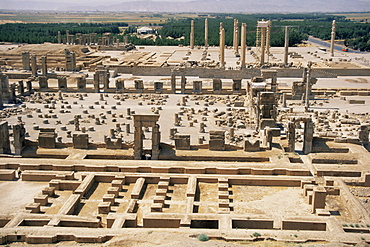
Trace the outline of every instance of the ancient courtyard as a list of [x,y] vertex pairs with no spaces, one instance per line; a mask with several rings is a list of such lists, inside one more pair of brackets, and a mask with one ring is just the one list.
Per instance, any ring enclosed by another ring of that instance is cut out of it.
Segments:
[[[326,50],[313,44],[297,47],[269,47],[269,22],[262,21],[257,24],[260,39],[257,47],[246,47],[245,42],[235,42],[233,47],[224,46],[224,29],[220,26],[220,46],[208,46],[206,37],[203,46],[195,46],[192,38],[189,46],[136,46],[111,39],[109,33],[99,39],[92,35],[59,35],[57,44],[0,44],[0,117],[0,244],[23,242],[30,244],[49,244],[67,241],[82,243],[107,243],[120,236],[160,231],[197,236],[204,232],[210,239],[225,241],[283,241],[295,243],[332,243],[340,246],[370,243],[370,148],[369,141],[370,119],[370,53],[345,52],[334,48],[334,42]],[[234,38],[245,40],[246,26],[241,24],[241,30],[235,28]],[[285,28],[286,40],[290,29]]]

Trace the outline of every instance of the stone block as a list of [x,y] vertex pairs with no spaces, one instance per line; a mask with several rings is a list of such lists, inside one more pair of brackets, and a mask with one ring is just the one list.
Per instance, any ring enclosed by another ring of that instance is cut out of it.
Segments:
[[111,206],[111,202],[100,202],[98,205],[98,213],[101,214],[108,214],[110,212]]
[[30,203],[26,205],[26,210],[30,210],[32,214],[33,213],[39,213],[40,211],[40,203]]
[[119,195],[120,188],[116,187],[112,187],[108,188],[107,192],[108,194],[112,194],[116,197],[120,196]]
[[104,194],[103,197],[103,202],[110,202],[112,206],[113,205],[115,204],[115,195],[113,194]]
[[34,197],[34,201],[35,203],[39,203],[41,207],[42,206],[43,206],[47,205],[48,201],[48,195],[40,194],[42,195],[36,195],[38,196]]
[[88,140],[88,134],[73,134],[73,148],[80,149],[88,149],[89,145]]

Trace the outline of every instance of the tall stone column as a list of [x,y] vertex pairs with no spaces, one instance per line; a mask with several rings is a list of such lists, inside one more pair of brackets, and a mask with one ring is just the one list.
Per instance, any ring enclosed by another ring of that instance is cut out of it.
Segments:
[[36,54],[32,54],[31,57],[31,61],[32,75],[35,76],[37,75],[37,61]]
[[331,40],[330,53],[333,58],[334,54],[334,46],[335,36],[336,32],[335,34],[336,28],[336,22],[337,21],[333,20],[332,25]]
[[191,25],[190,40],[190,48],[193,49],[194,49],[194,20],[191,20]]
[[266,29],[266,46],[265,50],[266,48],[267,59],[269,60],[270,49],[270,45],[271,31],[271,20],[269,20],[268,23],[268,25]]
[[134,122],[135,127],[134,134],[134,159],[137,160],[141,160],[143,145],[143,138],[142,136],[143,134],[142,127],[136,125],[140,123]]
[[262,27],[261,30],[261,51],[260,64],[263,65],[264,65],[265,61],[265,53],[266,37],[266,27]]
[[184,71],[181,75],[181,93],[184,94],[185,92],[186,80],[185,73]]
[[18,81],[18,92],[20,95],[24,95],[24,85],[23,80],[19,80],[21,81]]
[[225,30],[222,26],[222,23],[220,23],[220,48],[219,46],[220,52],[220,66],[221,68],[225,68]]
[[305,111],[307,112],[309,109],[309,96],[311,93],[311,70],[312,62],[308,62],[307,74],[306,78],[306,82],[305,99]]
[[289,121],[288,123],[287,130],[288,148],[287,152],[294,152],[295,150],[295,123],[293,121]]
[[23,70],[29,70],[31,69],[30,62],[30,56],[29,52],[22,52],[22,64]]
[[0,154],[10,154],[11,152],[9,136],[9,132],[8,123],[7,121],[1,121],[0,124]]
[[313,121],[308,121],[304,123],[304,135],[303,152],[304,154],[308,154],[312,152],[312,146],[314,129],[314,125]]
[[238,50],[239,46],[239,23],[237,19],[234,19],[234,28],[233,43],[234,53],[237,54],[239,53],[239,48]]
[[206,18],[205,21],[205,47],[208,47],[209,46],[208,39],[208,18]]
[[57,35],[58,44],[61,44],[61,33],[62,32],[58,31],[58,37]]
[[69,44],[69,30],[66,30],[66,44]]
[[47,75],[47,56],[45,55],[41,57],[42,61],[42,75],[45,76]]
[[176,92],[176,74],[174,69],[172,69],[171,72],[171,93],[175,94]]
[[287,25],[285,28],[285,38],[284,53],[284,65],[287,65],[288,63],[288,59],[289,43],[289,28]]
[[151,159],[154,160],[158,160],[160,152],[160,138],[161,132],[159,130],[159,126],[157,123],[152,129],[152,155]]
[[247,26],[246,23],[242,23],[241,36],[241,69],[244,69],[246,66],[246,45],[247,47],[246,40],[246,30]]

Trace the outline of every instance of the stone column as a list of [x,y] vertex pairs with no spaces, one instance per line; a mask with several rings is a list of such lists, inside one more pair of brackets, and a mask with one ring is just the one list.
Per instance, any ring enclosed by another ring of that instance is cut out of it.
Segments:
[[287,25],[285,28],[285,38],[284,53],[284,65],[287,65],[288,63],[288,59],[289,43],[289,28]]
[[154,160],[158,160],[160,152],[160,138],[161,132],[159,130],[159,126],[157,123],[152,129],[152,155],[151,159]]
[[270,48],[270,44],[271,30],[271,20],[269,20],[268,23],[268,25],[266,29],[266,48],[267,60],[269,61]]
[[9,133],[8,123],[7,121],[3,121],[1,122],[0,123],[0,154],[10,154],[11,152],[10,146]]
[[[220,56],[220,68],[225,68],[225,29],[221,27],[220,30],[220,48],[219,46],[220,52],[219,50]],[[220,23],[220,26],[222,26],[222,23]]]
[[19,80],[21,81],[18,81],[18,92],[20,95],[24,95],[24,85],[23,80]]
[[16,86],[15,84],[11,84],[10,87],[10,91],[9,98],[8,102],[11,103],[16,103]]
[[313,121],[308,121],[304,123],[304,135],[303,152],[304,154],[308,154],[312,152],[312,147],[313,147],[312,143],[313,141],[314,125]]
[[312,62],[308,62],[307,74],[306,78],[306,82],[305,97],[305,111],[307,112],[309,109],[309,96],[311,93],[311,70]]
[[22,64],[23,70],[29,70],[31,69],[30,62],[30,56],[29,52],[22,52]]
[[69,44],[69,30],[66,30],[66,44]]
[[3,90],[3,88],[2,90],[3,86],[1,80],[0,81],[0,109],[3,109],[4,105],[3,104],[3,92],[2,94]]
[[191,25],[190,40],[190,48],[193,49],[194,49],[194,20],[191,20]]
[[336,22],[337,21],[333,20],[332,25],[331,40],[330,53],[333,58],[334,55],[334,44],[336,32]]
[[134,129],[135,127],[134,134],[134,159],[137,160],[141,160],[143,145],[143,133],[142,128],[140,124],[140,122],[134,122]]
[[36,54],[32,54],[31,57],[31,61],[32,75],[35,76],[37,75],[37,61]]
[[233,94],[240,94],[241,92],[241,83],[242,79],[233,79],[232,90],[233,88]]
[[42,75],[45,76],[47,75],[47,56],[45,55],[41,57],[42,63]]
[[176,74],[174,69],[172,69],[171,72],[171,93],[175,94],[176,92]]
[[287,107],[286,102],[286,93],[283,93],[282,98],[282,107],[285,108]]
[[294,152],[295,150],[295,122],[291,121],[288,122],[287,131],[286,135],[287,133],[288,144],[288,148],[287,152]]
[[84,76],[80,76],[82,77],[77,77],[76,79],[77,83],[77,87],[78,91],[82,92],[86,92],[86,77]]
[[359,140],[364,144],[370,143],[369,142],[369,129],[367,125],[363,125],[360,127],[359,136]]
[[261,51],[260,64],[263,65],[264,65],[265,61],[265,53],[266,37],[266,27],[261,27]]
[[58,31],[58,37],[57,35],[58,44],[61,44],[61,33],[62,32]]
[[24,124],[15,124],[17,125],[13,125],[13,136],[14,140],[13,144],[15,148],[15,155],[21,155],[22,151],[24,147],[25,133],[25,129],[23,125]]
[[265,127],[264,129],[264,133],[263,144],[266,148],[266,149],[271,150],[272,146],[272,131],[270,127]]
[[29,96],[30,95],[33,93],[32,85],[32,81],[31,80],[27,80],[29,81],[26,81],[26,85]]
[[234,53],[237,54],[239,53],[238,46],[239,48],[239,23],[237,19],[234,19],[234,28],[233,43]]
[[205,47],[208,47],[209,46],[208,39],[208,18],[206,18],[205,21]]
[[185,93],[186,79],[185,75],[185,71],[183,71],[181,75],[181,94],[184,94]]
[[246,30],[247,26],[246,23],[242,23],[241,38],[241,69],[244,69],[246,66],[246,45],[247,47],[246,40]]

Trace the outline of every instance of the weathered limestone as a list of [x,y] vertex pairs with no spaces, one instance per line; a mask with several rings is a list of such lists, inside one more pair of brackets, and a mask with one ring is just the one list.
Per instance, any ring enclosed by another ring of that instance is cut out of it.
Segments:
[[40,132],[38,138],[38,146],[42,148],[55,148],[56,146],[56,142],[55,138],[56,138],[55,128],[40,128]]
[[23,80],[19,80],[21,81],[18,81],[18,92],[20,95],[24,95],[25,91],[24,90],[24,85]]
[[30,59],[30,53],[28,52],[22,52],[22,64],[23,70],[31,70]]
[[260,141],[258,140],[253,140],[255,141],[249,140],[244,140],[244,151],[247,152],[260,151]]
[[58,44],[61,44],[62,42],[61,37],[61,33],[59,30],[57,36]]
[[241,55],[240,53],[241,60],[240,58],[241,64],[241,69],[245,69],[246,67],[246,59],[247,37],[247,27],[246,23],[242,23],[241,34]]
[[175,69],[171,69],[171,93],[174,94],[176,93],[176,72],[179,71]]
[[14,143],[13,143],[15,150],[15,155],[21,155],[22,153],[22,151],[25,146],[25,137],[26,131],[23,124],[22,123],[18,123],[20,124],[13,125],[13,131]]
[[225,131],[209,131],[210,138],[209,143],[209,150],[215,150],[222,151],[226,149],[225,142]]
[[45,76],[47,75],[47,56],[45,55],[41,57],[42,67],[41,66],[42,70],[42,75]]
[[241,83],[242,79],[233,79],[232,90],[234,95],[235,94],[240,94],[241,92],[242,86],[241,88]]
[[88,134],[73,134],[73,148],[80,149],[88,149],[89,145],[88,138]]
[[193,81],[193,93],[200,94],[202,93],[202,81]]
[[237,19],[234,19],[234,27],[233,44],[234,52],[235,54],[239,54],[239,23]]
[[77,86],[78,91],[81,92],[86,92],[86,77],[83,75],[84,76],[80,76],[75,78]]
[[181,94],[184,94],[185,93],[186,81],[187,81],[186,79],[185,72],[185,68],[179,68],[179,70],[181,74]]
[[206,18],[205,21],[205,47],[208,47],[209,46],[208,37],[209,36],[208,33],[208,18]]
[[305,121],[304,126],[304,135],[303,152],[304,154],[308,154],[312,152],[313,145],[312,147],[314,129],[314,125],[313,121]]
[[123,78],[119,78],[115,80],[116,84],[116,93],[123,93],[124,91],[125,83],[124,85],[125,80]]
[[45,90],[49,88],[48,83],[48,77],[44,76],[40,76],[38,77],[39,85],[40,90]]
[[154,89],[155,93],[159,93],[160,95],[163,91],[163,82],[154,82]]
[[135,81],[134,79],[135,87],[136,92],[141,93],[144,91],[144,85],[143,80],[136,79]]
[[190,142],[190,135],[186,135],[176,134],[174,135],[175,143],[175,148],[178,150],[189,150],[191,149]]
[[190,40],[190,49],[194,49],[194,20],[191,20],[191,25]]
[[104,93],[105,91],[106,93],[109,88],[109,70],[106,68],[102,66],[98,66],[95,72],[94,77],[94,82],[93,80],[94,86],[94,92],[100,92],[100,85],[103,84]]
[[36,76],[37,74],[38,67],[37,66],[37,61],[36,54],[32,54],[31,57],[31,64],[32,72],[32,76]]
[[369,126],[367,125],[361,125],[359,133],[359,138],[362,143],[365,144],[369,143]]
[[143,156],[143,130],[142,128],[148,127],[152,127],[152,142],[151,159],[155,160],[158,159],[160,151],[160,137],[159,126],[157,122],[160,116],[158,115],[134,115],[134,125],[135,129],[134,136],[134,158],[138,160],[141,160]]
[[284,53],[284,65],[287,65],[288,63],[289,47],[289,28],[287,25],[285,28],[285,38]]
[[314,187],[313,191],[312,204],[312,213],[315,213],[317,209],[324,209],[325,207],[326,191],[324,187],[323,187],[317,186],[319,187]]
[[334,44],[335,38],[336,24],[336,20],[333,20],[332,23],[331,41],[330,49],[330,53],[333,58],[334,56]]
[[289,152],[294,152],[295,150],[295,122],[291,121],[290,120],[287,124],[287,131],[288,147],[286,151]]
[[[8,102],[9,98],[10,98],[9,83],[9,77],[7,75],[0,72],[0,81],[1,97],[2,101]],[[2,107],[3,107],[2,103],[1,106]]]
[[76,56],[75,52],[71,52],[67,49],[65,49],[65,67],[66,71],[75,71],[77,70],[76,63]]
[[218,94],[222,93],[222,80],[220,79],[213,79],[213,93]]
[[59,77],[58,78],[58,90],[63,91],[61,92],[66,92],[67,90],[67,77],[65,76],[61,76]]
[[0,124],[0,154],[9,154],[11,153],[9,135],[8,122],[4,121],[1,121]]
[[225,30],[222,26],[222,23],[220,23],[220,42],[219,46],[220,52],[219,50],[220,58],[220,68],[225,68]]

